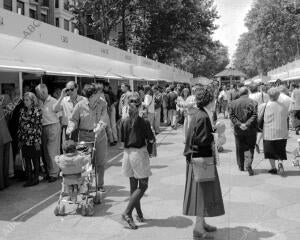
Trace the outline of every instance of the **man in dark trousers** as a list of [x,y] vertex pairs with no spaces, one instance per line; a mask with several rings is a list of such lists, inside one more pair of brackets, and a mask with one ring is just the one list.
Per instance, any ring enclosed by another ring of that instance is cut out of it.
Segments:
[[241,87],[239,91],[240,97],[236,100],[232,101],[230,108],[230,118],[234,126],[234,131],[236,146],[236,151],[237,163],[241,171],[247,170],[250,176],[254,175],[252,168],[252,163],[253,159],[256,140],[257,128],[257,103],[249,98],[249,90],[245,87]]

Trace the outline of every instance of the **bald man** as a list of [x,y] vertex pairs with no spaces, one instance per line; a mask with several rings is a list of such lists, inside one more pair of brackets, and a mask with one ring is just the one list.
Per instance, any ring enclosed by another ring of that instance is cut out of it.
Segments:
[[234,131],[236,146],[236,153],[237,163],[240,170],[244,172],[244,167],[248,172],[250,176],[254,175],[252,168],[253,157],[254,155],[254,150],[256,142],[257,126],[257,102],[249,98],[249,90],[245,87],[241,87],[239,91],[239,98],[231,102],[230,107],[230,118],[234,126]]
[[48,94],[48,87],[44,84],[39,84],[35,89],[37,97],[40,101],[40,105],[42,112],[42,144],[44,157],[43,159],[43,163],[46,171],[46,175],[45,179],[49,182],[53,182],[57,180],[59,172],[59,169],[57,165],[54,160],[55,156],[60,155],[60,142],[61,130],[60,123],[58,115],[58,112],[53,105],[57,104],[57,100]]

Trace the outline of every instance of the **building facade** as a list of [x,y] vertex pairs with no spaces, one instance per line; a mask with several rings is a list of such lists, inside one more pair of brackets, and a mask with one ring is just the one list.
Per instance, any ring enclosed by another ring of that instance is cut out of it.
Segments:
[[0,0],[0,7],[10,11],[15,12],[21,15],[27,16],[52,25],[65,29],[65,30],[75,32],[75,26],[73,16],[69,10],[69,0]]

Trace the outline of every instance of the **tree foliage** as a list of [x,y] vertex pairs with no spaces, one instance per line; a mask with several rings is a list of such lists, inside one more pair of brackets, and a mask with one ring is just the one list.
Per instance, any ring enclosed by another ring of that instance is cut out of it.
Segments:
[[243,71],[250,77],[260,74],[265,74],[269,71],[275,68],[293,60],[299,55],[299,41],[300,25],[299,16],[290,11],[290,4],[285,0],[257,0],[248,14],[245,20],[245,24],[249,31],[240,37],[235,57],[234,63],[237,68]]
[[[225,67],[229,62],[227,49],[219,42],[213,41],[211,36],[216,28],[214,21],[218,17],[213,0],[104,0],[81,0],[73,9],[81,32],[84,33],[84,26],[89,25],[87,26],[97,32],[98,40],[104,42],[110,40],[111,44],[125,50],[129,49],[138,54],[143,56],[147,56],[152,59],[177,66],[191,72],[196,76],[200,75],[211,77]],[[117,39],[110,39],[109,36],[116,26],[122,25],[122,29],[119,33]],[[86,15],[91,16],[87,22]]]

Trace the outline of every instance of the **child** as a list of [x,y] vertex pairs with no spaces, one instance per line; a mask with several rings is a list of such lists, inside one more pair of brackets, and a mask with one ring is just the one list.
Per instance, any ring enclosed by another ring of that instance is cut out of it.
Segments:
[[292,161],[293,166],[296,167],[300,167],[299,160],[300,162],[300,139],[297,139],[298,145],[298,147],[293,151],[294,159]]
[[75,142],[72,140],[67,140],[63,145],[63,150],[64,154],[55,157],[55,161],[61,170],[62,171],[61,175],[63,176],[62,187],[62,192],[67,194],[70,193],[69,188],[68,186],[72,185],[76,185],[80,186],[83,182],[83,177],[82,179],[81,175],[83,171],[83,167],[88,164],[87,163],[91,162],[91,158],[89,154],[88,155],[84,154],[81,154],[77,151]]

